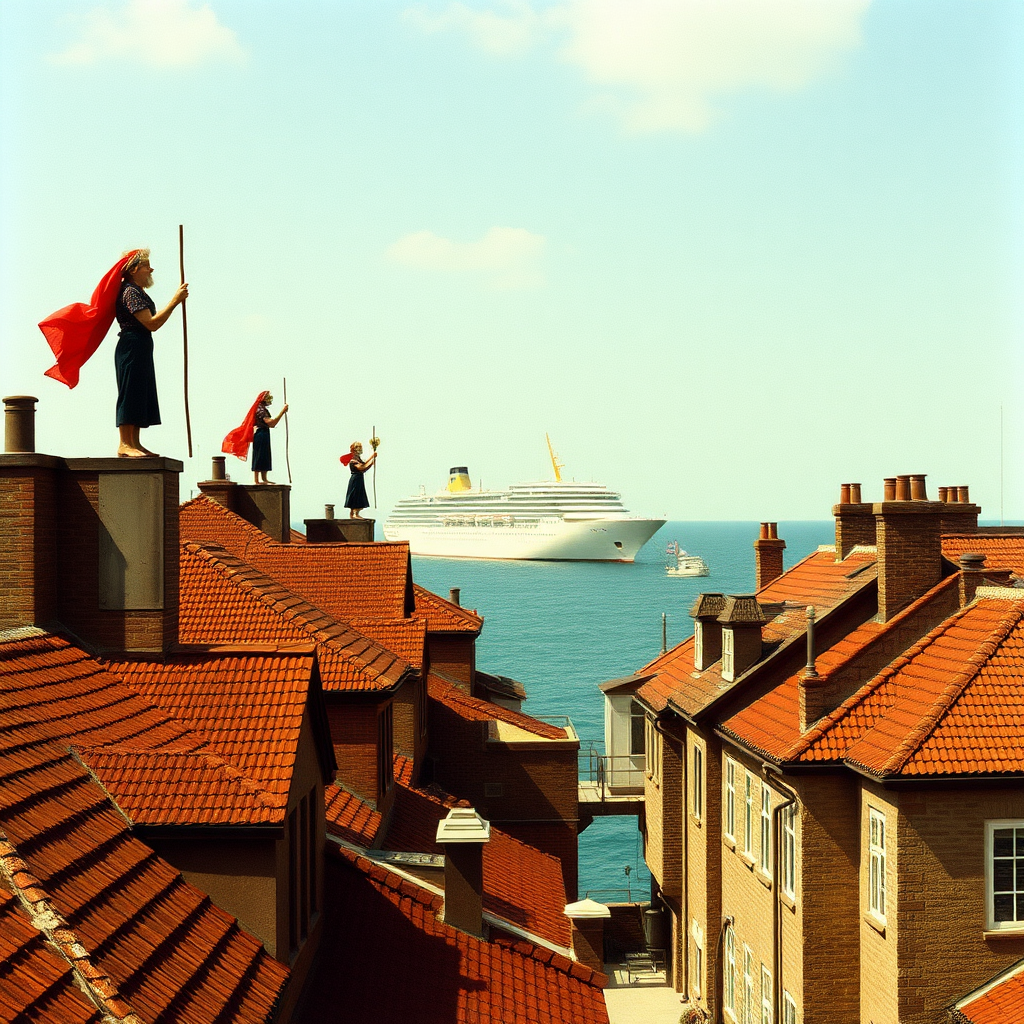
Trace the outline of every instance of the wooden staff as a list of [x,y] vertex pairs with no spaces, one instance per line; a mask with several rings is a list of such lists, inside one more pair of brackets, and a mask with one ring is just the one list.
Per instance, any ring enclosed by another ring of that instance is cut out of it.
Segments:
[[[181,306],[183,333],[183,371],[185,416],[187,436],[188,455],[191,460],[193,453],[189,406],[187,320],[186,301],[182,300]],[[179,225],[179,251],[180,279],[181,283],[185,284],[185,277],[183,247],[183,225]]]
[[[376,460],[374,460],[372,482],[373,486],[374,508],[376,509],[377,505],[376,486]],[[371,446],[373,449],[374,453],[376,453],[379,442],[376,435],[375,426],[371,427]]]
[[[293,483],[290,469],[289,446],[289,432],[288,415],[286,411],[284,415],[285,429],[286,455],[286,464],[289,484]],[[287,405],[287,393],[286,378],[283,378],[283,399],[284,405]]]

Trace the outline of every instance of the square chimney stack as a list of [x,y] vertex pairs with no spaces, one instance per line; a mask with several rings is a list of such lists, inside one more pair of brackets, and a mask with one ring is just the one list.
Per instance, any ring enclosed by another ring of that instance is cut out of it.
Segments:
[[783,552],[786,546],[786,542],[778,537],[777,522],[765,522],[760,524],[760,537],[754,542],[755,556],[755,590],[759,591],[783,575]]
[[445,878],[444,921],[453,927],[478,937],[483,937],[483,881],[482,862],[483,844],[489,841],[490,823],[482,818],[473,808],[455,807],[438,824],[436,842],[443,847],[445,856]]

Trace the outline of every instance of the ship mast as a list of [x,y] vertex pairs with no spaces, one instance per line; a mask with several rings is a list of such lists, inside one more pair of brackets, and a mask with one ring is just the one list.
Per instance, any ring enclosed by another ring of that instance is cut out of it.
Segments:
[[549,435],[546,433],[545,435],[549,452],[553,467],[556,482],[561,482],[561,477],[560,470],[565,466],[560,463],[556,454],[553,449]]

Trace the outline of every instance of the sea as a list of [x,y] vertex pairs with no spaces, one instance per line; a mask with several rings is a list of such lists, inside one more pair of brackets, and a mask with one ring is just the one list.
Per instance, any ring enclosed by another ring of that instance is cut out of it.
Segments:
[[[640,551],[634,563],[514,561],[413,557],[413,574],[416,582],[445,597],[453,586],[461,588],[461,603],[484,616],[484,628],[477,645],[477,665],[483,670],[512,677],[526,686],[527,698],[522,710],[543,720],[569,716],[585,749],[592,745],[604,753],[604,705],[599,683],[633,674],[661,652],[664,614],[669,649],[693,634],[693,621],[687,613],[699,592],[752,593],[755,579],[753,542],[759,535],[759,523],[727,521],[723,522],[668,522]],[[590,896],[601,901],[643,901],[650,896],[650,876],[644,863],[636,816],[597,818],[579,837],[579,898]],[[787,569],[821,545],[834,543],[834,521],[778,522],[778,534],[786,543],[783,566]],[[666,575],[667,546],[672,542],[707,561],[710,576],[677,579]]]

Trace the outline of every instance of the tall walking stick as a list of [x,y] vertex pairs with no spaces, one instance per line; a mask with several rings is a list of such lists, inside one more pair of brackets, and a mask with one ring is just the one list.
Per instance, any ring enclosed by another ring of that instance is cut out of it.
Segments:
[[[286,464],[289,484],[293,483],[290,469],[289,446],[289,432],[288,415],[286,411],[284,415],[285,429],[285,444]],[[283,403],[287,406],[287,393],[286,378],[283,378]]]
[[[375,455],[380,443],[380,439],[376,436],[375,426],[370,429],[372,435],[370,441],[371,446]],[[375,510],[377,506],[376,489],[376,460],[374,460],[372,481],[373,485],[374,506]]]
[[[188,453],[190,459],[193,454],[191,428],[190,422],[188,376],[188,350],[186,301],[182,300],[181,307],[183,331],[183,352],[184,356],[183,363],[184,400]],[[181,283],[185,284],[184,256],[183,251],[183,225],[179,225],[179,251],[180,277]]]

